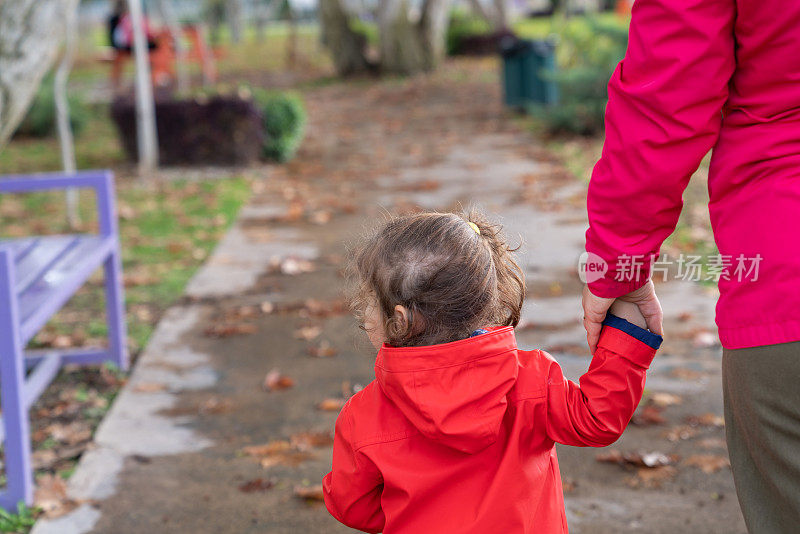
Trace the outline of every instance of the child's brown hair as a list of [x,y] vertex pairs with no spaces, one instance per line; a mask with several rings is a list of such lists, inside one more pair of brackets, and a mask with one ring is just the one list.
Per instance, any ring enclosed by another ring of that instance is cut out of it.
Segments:
[[[355,251],[352,268],[358,285],[353,302],[355,313],[363,314],[370,302],[375,302],[384,325],[388,344],[395,346],[418,346],[445,343],[469,337],[474,330],[486,326],[517,326],[525,294],[524,274],[512,256],[513,249],[505,242],[501,226],[489,222],[483,214],[474,209],[464,214],[426,212],[392,219]],[[408,309],[407,322],[396,319],[394,308],[399,304]]]

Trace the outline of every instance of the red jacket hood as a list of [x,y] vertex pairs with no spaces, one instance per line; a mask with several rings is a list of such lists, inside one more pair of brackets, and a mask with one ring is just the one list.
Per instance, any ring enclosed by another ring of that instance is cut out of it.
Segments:
[[502,327],[481,335],[449,343],[429,346],[397,348],[385,345],[379,351],[375,367],[377,382],[384,393],[423,435],[451,448],[471,454],[482,450],[496,441],[507,406],[507,395],[516,382],[518,370],[517,347],[512,327]]

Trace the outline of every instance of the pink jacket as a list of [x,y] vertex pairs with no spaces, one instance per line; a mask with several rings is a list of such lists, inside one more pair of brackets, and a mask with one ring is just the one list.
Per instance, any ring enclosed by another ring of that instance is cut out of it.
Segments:
[[585,248],[610,264],[608,274],[589,285],[594,294],[615,298],[644,284],[652,256],[658,254],[661,243],[674,230],[682,205],[682,192],[705,154],[714,147],[709,176],[710,215],[723,269],[717,315],[720,338],[725,348],[741,348],[800,340],[800,167],[800,2],[776,0],[636,0],[633,8],[628,51],[610,80],[604,151],[592,174],[587,203],[590,223]]
[[660,340],[653,345],[611,325],[604,327],[590,367],[577,384],[565,379],[557,362],[544,351],[518,351],[512,327],[503,327],[479,336],[441,345],[399,348],[383,345],[375,363],[376,379],[350,399],[336,421],[332,470],[323,480],[325,505],[337,521],[366,532],[392,534],[563,534],[568,532],[555,443],[600,447],[614,442],[622,433],[641,399],[647,371]]

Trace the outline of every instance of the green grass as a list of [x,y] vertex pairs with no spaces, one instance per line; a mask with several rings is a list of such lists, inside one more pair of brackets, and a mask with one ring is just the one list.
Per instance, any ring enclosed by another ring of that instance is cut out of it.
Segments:
[[[75,149],[77,168],[104,168],[118,165],[126,159],[117,137],[117,133],[110,116],[108,106],[95,105],[91,107],[86,125],[82,132],[75,137]],[[56,137],[52,136],[47,138],[16,137],[6,146],[0,149],[0,174],[52,171],[62,169],[60,146]]]
[[[203,182],[181,180],[160,184],[129,182],[118,182],[117,192],[121,218],[120,225],[124,271],[130,278],[126,290],[127,313],[130,341],[135,352],[144,346],[162,312],[180,297],[187,282],[211,251],[250,194],[250,183],[239,176]],[[7,237],[68,232],[63,193],[36,193],[27,195],[0,196],[0,226]],[[79,292],[33,342],[45,346],[54,335],[70,335],[93,340],[106,335],[101,277],[97,276]],[[93,231],[96,227],[93,192],[80,191],[81,231]]]
[[24,504],[20,503],[17,508],[17,513],[10,513],[0,508],[0,532],[9,533],[27,533],[35,522],[35,511],[28,508]]

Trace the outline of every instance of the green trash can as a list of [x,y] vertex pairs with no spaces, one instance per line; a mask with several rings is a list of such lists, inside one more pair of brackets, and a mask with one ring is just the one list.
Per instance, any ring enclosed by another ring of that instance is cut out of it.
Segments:
[[522,108],[530,104],[541,104],[552,105],[557,103],[558,97],[558,89],[554,80],[547,76],[548,73],[554,73],[556,68],[555,59],[555,44],[548,40],[532,40],[510,39],[500,43],[501,53],[503,61],[503,74],[504,102],[507,106],[515,108]]

